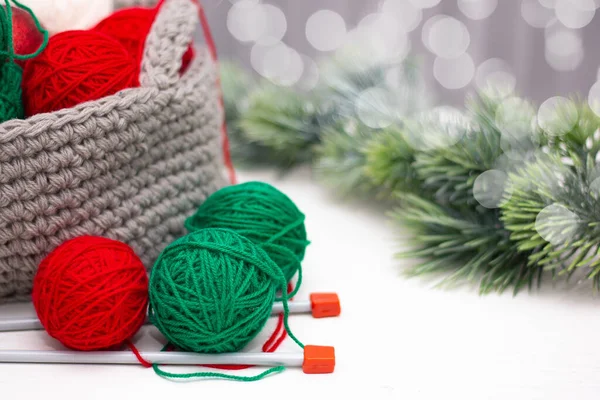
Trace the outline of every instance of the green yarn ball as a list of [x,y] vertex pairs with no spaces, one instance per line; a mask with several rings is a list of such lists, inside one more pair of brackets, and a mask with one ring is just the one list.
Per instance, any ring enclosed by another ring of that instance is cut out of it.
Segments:
[[24,108],[21,96],[22,94],[21,89],[22,71],[21,67],[13,62],[4,62],[0,68],[0,123],[6,121],[13,119],[20,119],[24,118]]
[[277,290],[283,290],[287,283],[279,268],[260,247],[232,231],[223,229],[203,229],[191,233],[170,244],[161,254],[151,270],[149,285],[149,319],[171,343],[183,350],[204,353],[218,353],[239,351],[253,339],[264,326],[271,313]]
[[[198,209],[196,213],[185,221],[185,226],[188,231],[193,231],[206,228],[219,228],[230,229],[249,239],[254,243],[260,245],[281,269],[287,281],[291,280],[297,271],[301,272],[301,262],[304,258],[306,248],[309,244],[304,223],[305,217],[289,197],[271,185],[263,182],[247,182],[222,188],[210,196]],[[294,293],[299,288],[301,281],[300,275]]]

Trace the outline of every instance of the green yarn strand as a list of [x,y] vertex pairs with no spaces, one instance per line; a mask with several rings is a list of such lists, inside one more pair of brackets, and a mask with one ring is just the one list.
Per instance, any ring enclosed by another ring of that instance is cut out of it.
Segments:
[[[259,374],[252,376],[242,376],[229,374],[210,372],[180,373],[172,373],[161,369],[159,364],[152,364],[152,368],[157,375],[165,378],[182,379],[205,378],[219,378],[237,381],[249,382],[261,380],[272,374],[282,372],[285,370],[285,366],[279,366],[273,367]],[[169,348],[169,344],[166,344],[160,351],[165,351]]]
[[[49,39],[49,32],[41,26],[41,24],[38,19],[30,8],[16,0],[5,0],[6,7],[0,7],[0,58],[8,58],[9,62],[13,62],[13,60],[24,60],[33,58],[40,54],[47,46]],[[37,29],[43,36],[43,40],[41,45],[34,53],[21,55],[14,52],[14,45],[12,37],[12,11],[10,2],[11,3],[27,12],[32,18]]]
[[[276,264],[281,265],[277,260],[286,259],[291,259],[295,256],[293,252],[287,248],[277,245],[269,243],[266,243],[261,246],[270,256]],[[302,269],[300,264],[297,269],[298,278],[295,286],[291,292],[287,293],[287,284],[284,290],[289,298],[293,298],[297,293],[301,286],[303,278],[303,274]],[[275,300],[279,302],[282,301],[282,297],[276,297]]]
[[284,311],[283,310],[284,319],[283,317],[284,326],[289,336],[300,348],[304,349],[304,344],[293,334],[288,322],[290,312],[289,311],[288,301],[290,296],[288,296],[286,290],[287,284],[284,280],[282,287],[282,298],[281,298]]
[[236,381],[249,382],[261,380],[270,375],[276,373],[284,372],[285,367],[281,366],[273,367],[259,374],[252,376],[240,376],[236,375],[212,372],[179,373],[181,374],[172,373],[162,370],[157,365],[153,365],[153,368],[156,374],[162,377],[168,378],[181,379],[206,378],[219,378]]
[[195,214],[188,218],[185,222],[186,229],[191,232],[201,229],[212,228],[230,229],[247,238],[264,249],[272,260],[278,265],[288,282],[298,273],[298,281],[291,296],[295,295],[301,286],[301,263],[304,259],[306,248],[309,244],[304,223],[306,218],[289,197],[269,184],[262,182],[248,182],[240,184],[224,187],[209,197],[198,209]]

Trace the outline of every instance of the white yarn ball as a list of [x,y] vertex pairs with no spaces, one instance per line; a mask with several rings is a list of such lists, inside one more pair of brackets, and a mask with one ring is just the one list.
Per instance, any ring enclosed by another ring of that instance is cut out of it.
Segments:
[[30,8],[44,27],[52,34],[58,33],[64,31],[71,30],[90,29],[103,19],[112,13],[114,8],[113,0],[21,0],[20,2]]

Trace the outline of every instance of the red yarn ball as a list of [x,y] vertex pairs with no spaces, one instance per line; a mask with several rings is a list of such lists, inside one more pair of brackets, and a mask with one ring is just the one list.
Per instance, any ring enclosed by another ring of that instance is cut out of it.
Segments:
[[[149,8],[135,7],[118,10],[98,23],[92,30],[106,34],[112,37],[120,42],[136,60],[136,66],[140,67],[143,55],[146,40],[160,7],[160,3],[156,8]],[[191,43],[182,58],[182,64],[179,72],[184,74],[194,57],[194,49]]]
[[42,261],[34,278],[32,298],[39,320],[50,336],[58,340],[68,348],[87,351],[113,348],[131,338],[143,324],[146,318],[148,298],[148,278],[143,263],[129,246],[121,242],[101,237],[89,236],[81,236],[61,244]]
[[54,111],[75,106],[81,103],[101,98],[135,86],[137,80],[135,61],[123,46],[116,40],[99,32],[76,30],[59,33],[51,37],[45,50],[38,56],[27,61],[24,68],[22,88],[26,115],[30,116],[35,114]]

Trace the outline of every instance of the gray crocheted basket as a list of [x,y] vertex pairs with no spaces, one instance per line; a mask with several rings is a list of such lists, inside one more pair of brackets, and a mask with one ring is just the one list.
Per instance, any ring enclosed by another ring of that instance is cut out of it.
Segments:
[[[166,245],[184,234],[184,221],[211,193],[228,184],[225,174],[221,131],[224,115],[220,103],[215,64],[206,49],[197,48],[195,59],[183,76],[179,74],[182,57],[198,24],[198,9],[192,0],[166,0],[161,8],[148,37],[141,67],[140,87],[121,91],[115,95],[51,113],[36,115],[24,120],[13,120],[0,124],[0,303],[30,299],[33,278],[40,261],[60,243],[80,235],[98,235],[122,241],[130,245],[149,269]],[[130,6],[134,3],[120,1],[118,6]]]

